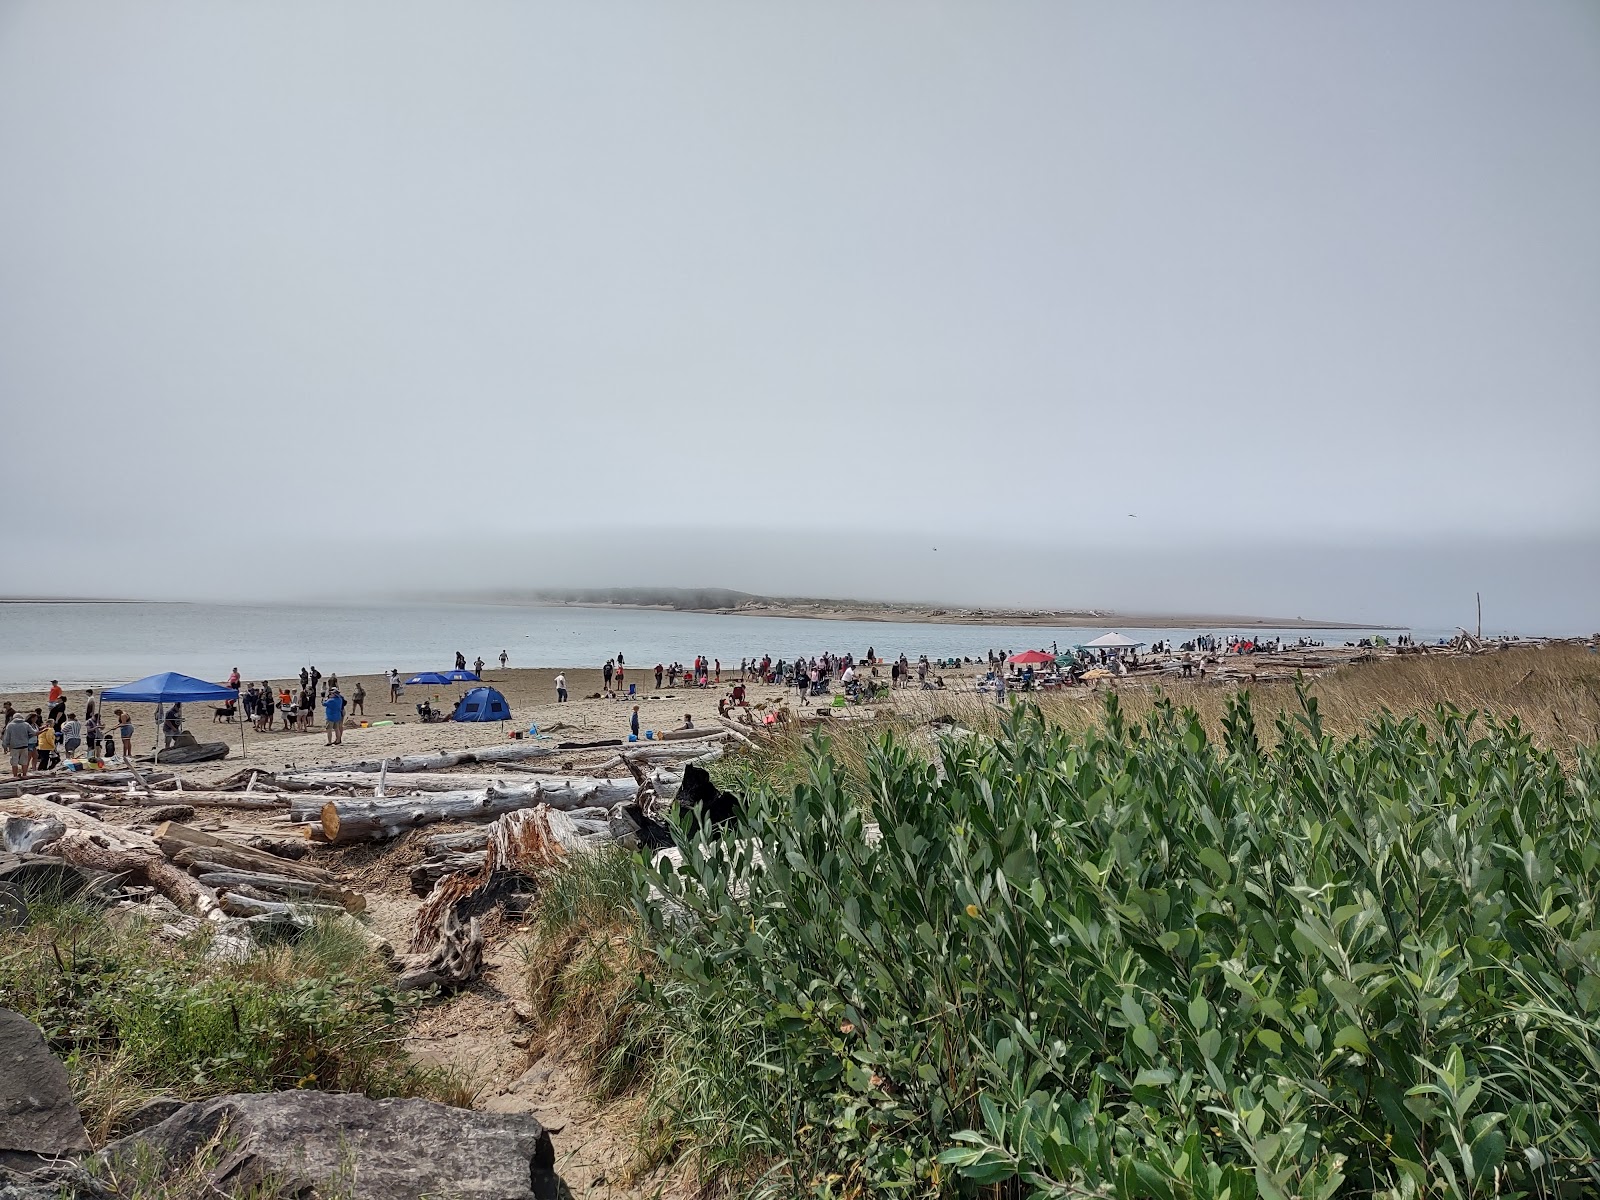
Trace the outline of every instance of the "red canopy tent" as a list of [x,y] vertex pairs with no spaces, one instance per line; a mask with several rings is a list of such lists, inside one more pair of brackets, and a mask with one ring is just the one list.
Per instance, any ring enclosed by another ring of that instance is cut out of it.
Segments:
[[1040,665],[1055,662],[1055,657],[1047,652],[1036,650],[1029,650],[1011,656],[1008,660],[1011,664],[1024,665]]

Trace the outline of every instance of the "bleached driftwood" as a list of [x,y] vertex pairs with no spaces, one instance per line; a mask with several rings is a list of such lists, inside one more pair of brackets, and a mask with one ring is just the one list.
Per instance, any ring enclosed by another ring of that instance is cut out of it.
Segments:
[[463,911],[493,903],[498,896],[509,892],[515,879],[536,874],[563,861],[569,854],[588,852],[594,844],[582,836],[565,813],[544,805],[502,815],[494,824],[486,846],[484,863],[476,873],[461,872],[442,877],[415,914],[412,949],[420,953],[437,945],[449,919],[461,916]]
[[308,917],[319,915],[331,916],[344,913],[343,909],[332,906],[309,903],[288,903],[261,899],[245,894],[237,889],[220,895],[219,904],[223,912],[238,917],[271,916],[291,918],[297,915]]
[[638,788],[634,780],[605,780],[579,777],[543,779],[525,786],[456,793],[439,793],[408,797],[337,798],[324,804],[318,826],[329,844],[385,840],[412,828],[447,820],[471,821],[491,819],[510,812],[542,805],[557,809],[612,805],[632,798]]
[[418,990],[432,986],[451,988],[469,981],[482,971],[483,938],[477,918],[464,919],[452,909],[443,914],[437,936],[427,951],[413,955],[402,968],[395,985],[397,991]]
[[[385,789],[386,793],[443,792],[477,790],[507,783],[506,774],[449,774],[416,772],[388,780]],[[379,781],[370,773],[356,772],[320,771],[314,774],[282,777],[288,782],[295,783],[321,781],[318,790],[325,792],[338,787],[358,789],[355,794],[372,791]],[[309,797],[295,797],[296,806],[303,805]]]
[[336,879],[330,872],[307,863],[283,858],[184,825],[168,822],[155,831],[153,840],[162,852],[176,860],[215,862],[231,869],[253,870],[265,873],[283,875],[315,883],[332,884]]
[[319,900],[338,904],[347,911],[358,912],[365,910],[366,902],[364,895],[333,885],[316,883],[281,875],[231,869],[222,864],[197,859],[190,868],[204,885],[223,891],[247,887],[273,894],[274,898],[290,901],[301,899]]
[[346,773],[351,772],[375,774],[386,769],[390,773],[409,773],[435,771],[469,763],[513,762],[548,756],[556,752],[552,747],[535,743],[512,743],[475,749],[401,756],[385,759],[365,760],[349,763],[337,763],[307,768],[299,774]]
[[37,822],[53,822],[63,827],[63,832],[54,840],[34,844],[34,851],[56,856],[75,866],[125,876],[137,883],[151,887],[182,908],[205,915],[215,910],[215,893],[166,861],[153,839],[135,831],[107,825],[90,816],[38,796],[23,796],[0,802],[0,820],[9,815]]

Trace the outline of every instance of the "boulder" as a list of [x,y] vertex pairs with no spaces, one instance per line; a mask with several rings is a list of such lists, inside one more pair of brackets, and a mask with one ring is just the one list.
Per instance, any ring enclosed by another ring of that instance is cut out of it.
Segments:
[[28,1170],[56,1158],[89,1153],[91,1146],[69,1087],[66,1069],[50,1052],[40,1029],[25,1017],[9,1009],[0,1009],[0,1166]]
[[445,1195],[459,1200],[522,1200],[560,1196],[565,1193],[554,1171],[554,1151],[548,1132],[528,1114],[487,1114],[416,1099],[373,1100],[361,1095],[292,1091],[260,1094],[235,1094],[189,1104],[159,1123],[108,1145],[99,1156],[114,1163],[142,1153],[152,1154],[169,1175],[182,1171],[216,1138],[215,1160],[201,1163],[210,1185],[225,1194],[240,1194],[267,1183],[276,1188],[272,1195],[334,1194],[354,1200],[414,1200]]

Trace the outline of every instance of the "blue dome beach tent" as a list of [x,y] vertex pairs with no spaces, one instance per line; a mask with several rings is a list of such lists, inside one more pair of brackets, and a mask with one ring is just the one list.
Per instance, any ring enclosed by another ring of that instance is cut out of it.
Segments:
[[469,670],[456,669],[443,673],[448,682],[480,682],[480,676]]
[[459,701],[452,718],[459,722],[480,722],[503,721],[511,719],[511,711],[503,695],[493,688],[484,686],[470,689]]
[[[164,672],[105,690],[101,694],[102,715],[106,702],[135,703],[155,703],[158,707],[155,759],[158,763],[161,743],[160,732],[164,722],[162,710],[166,705],[187,702],[237,702],[238,690],[173,672]],[[241,737],[241,755],[245,752],[244,721],[238,721]]]

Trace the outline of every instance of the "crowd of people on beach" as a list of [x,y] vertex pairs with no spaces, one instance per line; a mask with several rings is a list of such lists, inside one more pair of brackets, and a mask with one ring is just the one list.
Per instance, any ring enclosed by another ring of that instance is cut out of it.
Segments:
[[0,746],[5,749],[13,779],[25,779],[34,771],[45,771],[64,764],[85,762],[99,764],[116,759],[119,739],[123,759],[131,758],[134,723],[131,714],[120,708],[114,709],[109,720],[104,720],[93,689],[85,690],[81,714],[71,705],[58,681],[52,680],[45,704],[25,713],[6,700],[0,708]]
[[[1099,676],[1125,675],[1151,663],[1188,679],[1226,656],[1317,649],[1325,643],[1305,635],[1287,643],[1282,636],[1200,634],[1175,646],[1170,639],[1158,639],[1141,655],[1142,643],[1110,648],[1074,647],[1063,653],[1054,643],[1017,663],[1011,651],[991,649],[982,657],[910,658],[881,659],[870,645],[864,656],[834,652],[741,658],[717,707],[720,714],[748,704],[748,688],[755,683],[793,691],[798,706],[808,706],[841,689],[828,703],[866,703],[908,688],[937,691],[947,688],[944,671],[976,666],[980,672],[976,687],[1003,699],[1008,691],[1074,685]],[[119,707],[105,720],[91,688],[78,707],[71,707],[58,682],[53,680],[46,705],[23,713],[6,701],[0,717],[0,745],[6,749],[14,778],[78,760],[101,764],[116,757],[132,758],[133,716]],[[347,718],[365,718],[366,689],[358,679],[345,696],[336,673],[326,675],[312,664],[282,686],[265,679],[243,684],[237,666],[226,681],[239,697],[213,709],[216,722],[244,719],[257,731],[311,732],[319,716],[329,745],[341,744]],[[630,679],[625,654],[620,650],[601,666],[602,687],[596,698],[633,699],[643,689],[721,688],[724,671],[720,658],[698,653],[688,665],[676,660],[647,667],[643,685]],[[157,706],[156,721],[163,749],[186,743],[182,704]],[[384,673],[391,703],[398,701],[403,689],[401,671],[392,667]],[[553,677],[557,703],[566,704],[570,697],[566,673]],[[1377,634],[1345,645],[1360,647],[1387,647],[1389,640]],[[417,708],[423,719],[448,720],[448,715],[425,702]],[[455,652],[456,671],[470,670],[465,652]],[[479,678],[487,663],[480,654],[469,666]],[[502,670],[509,664],[509,653],[503,649],[497,657]],[[1413,644],[1410,635],[1400,634],[1393,645]]]

